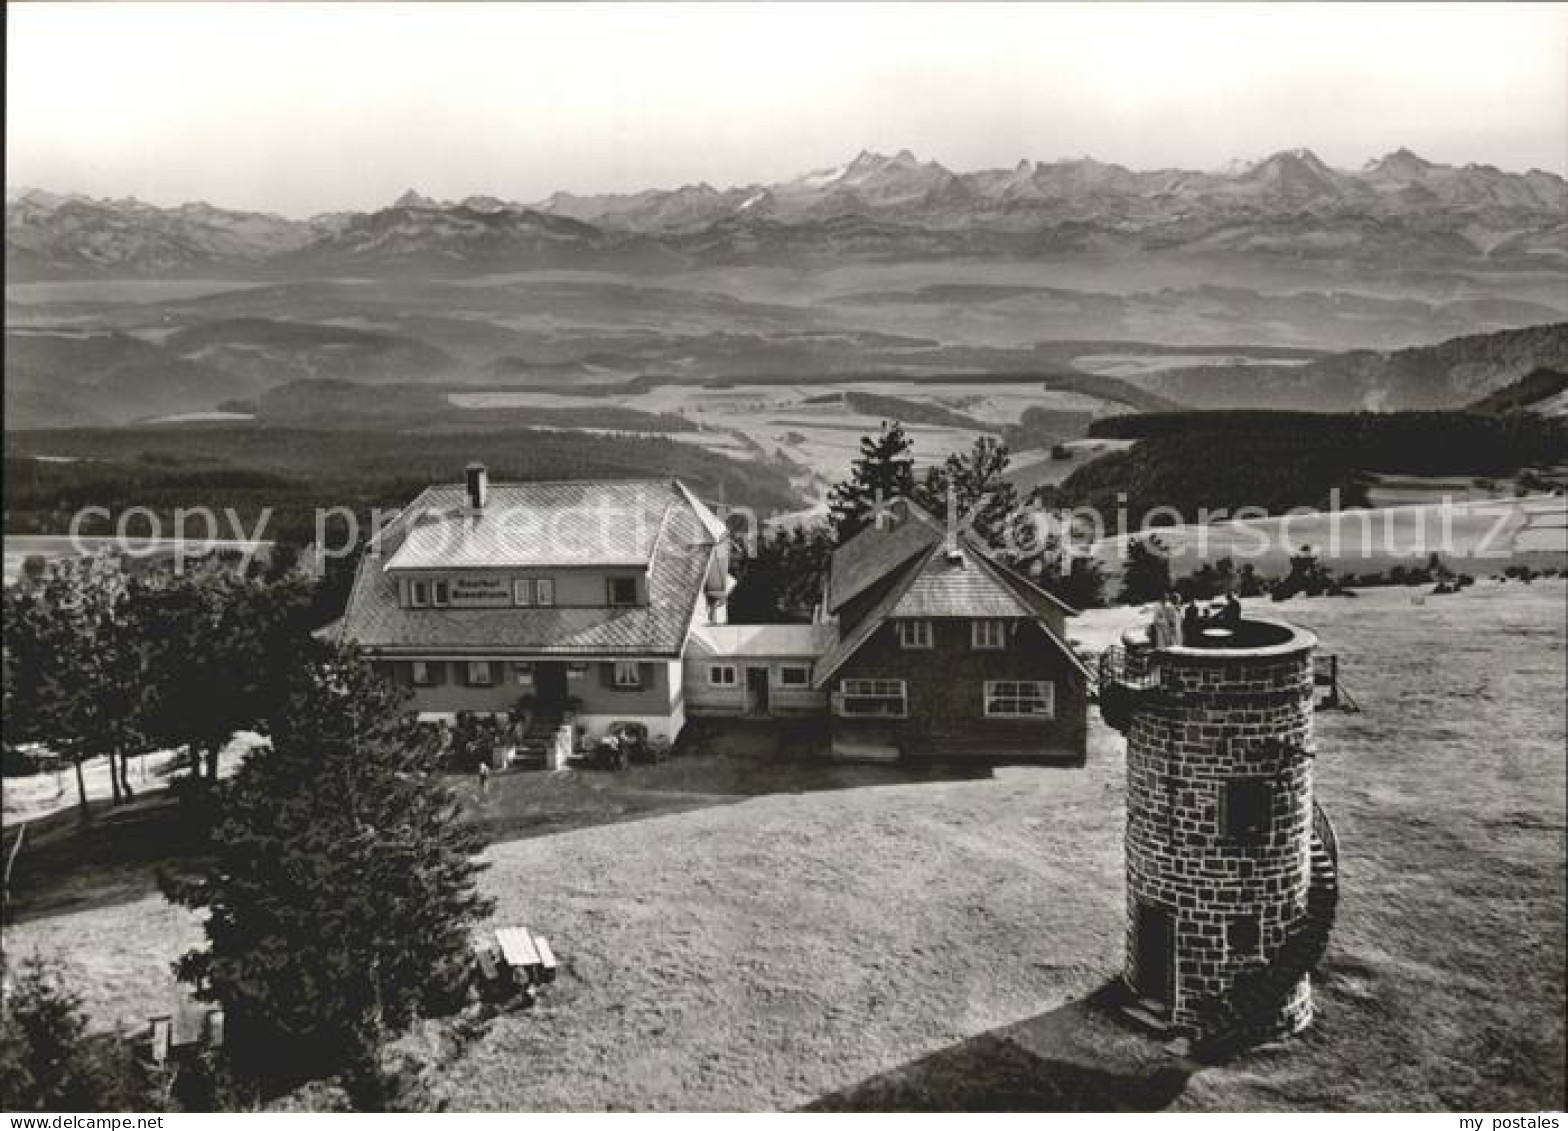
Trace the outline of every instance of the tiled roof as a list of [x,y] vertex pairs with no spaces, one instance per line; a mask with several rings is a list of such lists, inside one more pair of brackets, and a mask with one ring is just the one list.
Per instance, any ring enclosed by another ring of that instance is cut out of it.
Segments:
[[[492,485],[486,510],[517,488],[544,499],[596,496],[585,487],[603,488],[598,498],[645,500],[650,515],[657,505],[659,518],[647,540],[651,560],[648,605],[631,608],[603,607],[428,609],[403,608],[399,603],[397,574],[381,568],[382,559],[369,555],[362,561],[346,609],[340,638],[383,653],[422,654],[502,653],[520,655],[601,655],[677,657],[681,654],[715,549],[710,527],[671,483]],[[418,502],[427,504],[432,496],[462,495],[462,487],[431,489]],[[394,562],[408,545],[407,540],[390,554]],[[447,564],[433,559],[431,566]]]
[[993,560],[969,540],[960,542],[963,566],[950,565],[940,543],[932,545],[920,556],[899,567],[887,592],[863,618],[816,663],[813,675],[813,687],[821,688],[888,618],[900,617],[939,618],[1025,617],[1035,622],[1076,670],[1088,678],[1083,662],[1031,606],[1024,593],[1044,593]]
[[666,513],[675,505],[691,511],[690,497],[670,481],[646,481],[517,483],[490,485],[484,509],[470,512],[465,488],[459,484],[431,487],[410,507],[408,535],[384,563],[387,570],[430,568],[456,569],[525,566],[645,566],[651,559]]
[[832,555],[828,600],[829,610],[835,612],[907,561],[941,541],[942,531],[934,519],[914,504],[902,500],[892,506],[902,509],[898,524],[887,531],[868,526]]
[[944,550],[930,554],[916,576],[888,615],[897,618],[1004,618],[1033,617],[1033,613],[981,558],[966,547],[956,551],[955,561]]
[[833,625],[790,624],[786,625],[702,625],[695,628],[691,636],[692,651],[699,654],[726,657],[791,657],[814,658],[826,651],[836,638],[836,630]]
[[903,594],[909,583],[918,572],[920,563],[918,558],[899,567],[895,581],[872,609],[853,626],[848,634],[840,639],[816,664],[813,674],[813,687],[822,688],[831,677],[870,637],[885,621]]

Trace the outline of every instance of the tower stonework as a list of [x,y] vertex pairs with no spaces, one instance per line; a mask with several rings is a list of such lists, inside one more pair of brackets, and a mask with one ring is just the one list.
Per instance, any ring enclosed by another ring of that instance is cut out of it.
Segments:
[[1323,955],[1337,897],[1333,837],[1313,798],[1314,635],[1288,625],[1248,619],[1220,647],[1173,647],[1146,658],[1126,713],[1114,721],[1127,735],[1127,811],[1126,846],[1128,926],[1125,980],[1144,1011],[1153,1014],[1172,1032],[1198,1038],[1268,1039],[1300,1031],[1313,1019],[1309,972]]

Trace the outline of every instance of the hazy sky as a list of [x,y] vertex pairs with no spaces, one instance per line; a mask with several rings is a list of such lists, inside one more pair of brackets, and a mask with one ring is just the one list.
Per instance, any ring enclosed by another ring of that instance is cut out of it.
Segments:
[[706,181],[719,185],[774,180],[845,161],[860,149],[912,150],[960,170],[1087,154],[1133,166],[1209,167],[1303,145],[1343,168],[1405,144],[1430,159],[1562,171],[1568,163],[1568,6],[1151,5],[1041,6],[388,5],[16,4],[8,5],[7,182],[172,203],[192,199],[296,214],[385,203],[408,186],[444,198],[480,192],[533,201],[558,188],[597,192]]

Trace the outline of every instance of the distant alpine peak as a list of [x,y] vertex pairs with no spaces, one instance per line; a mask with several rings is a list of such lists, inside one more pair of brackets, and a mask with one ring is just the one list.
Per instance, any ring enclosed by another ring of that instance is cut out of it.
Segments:
[[1372,174],[1417,175],[1438,168],[1435,164],[1421,157],[1406,147],[1401,147],[1367,163],[1366,170]]
[[890,160],[886,156],[867,149],[862,149],[848,165],[842,168],[840,176],[851,176],[857,173],[874,171],[888,164]]
[[441,207],[439,202],[429,197],[425,196],[410,188],[397,198],[392,207],[397,208],[432,209]]
[[1278,151],[1265,158],[1256,165],[1256,170],[1274,166],[1304,166],[1316,172],[1331,173],[1329,168],[1311,149],[1302,147]]

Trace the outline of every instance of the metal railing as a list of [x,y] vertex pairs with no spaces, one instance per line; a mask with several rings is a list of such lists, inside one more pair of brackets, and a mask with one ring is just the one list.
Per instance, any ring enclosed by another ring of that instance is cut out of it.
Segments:
[[1111,684],[1137,689],[1150,689],[1159,686],[1159,671],[1154,653],[1150,650],[1140,649],[1129,649],[1121,645],[1111,645],[1101,653],[1098,666],[1098,688],[1102,689]]
[[1328,857],[1337,867],[1339,859],[1337,837],[1331,821],[1322,807],[1314,800],[1313,807],[1313,834],[1321,842]]

